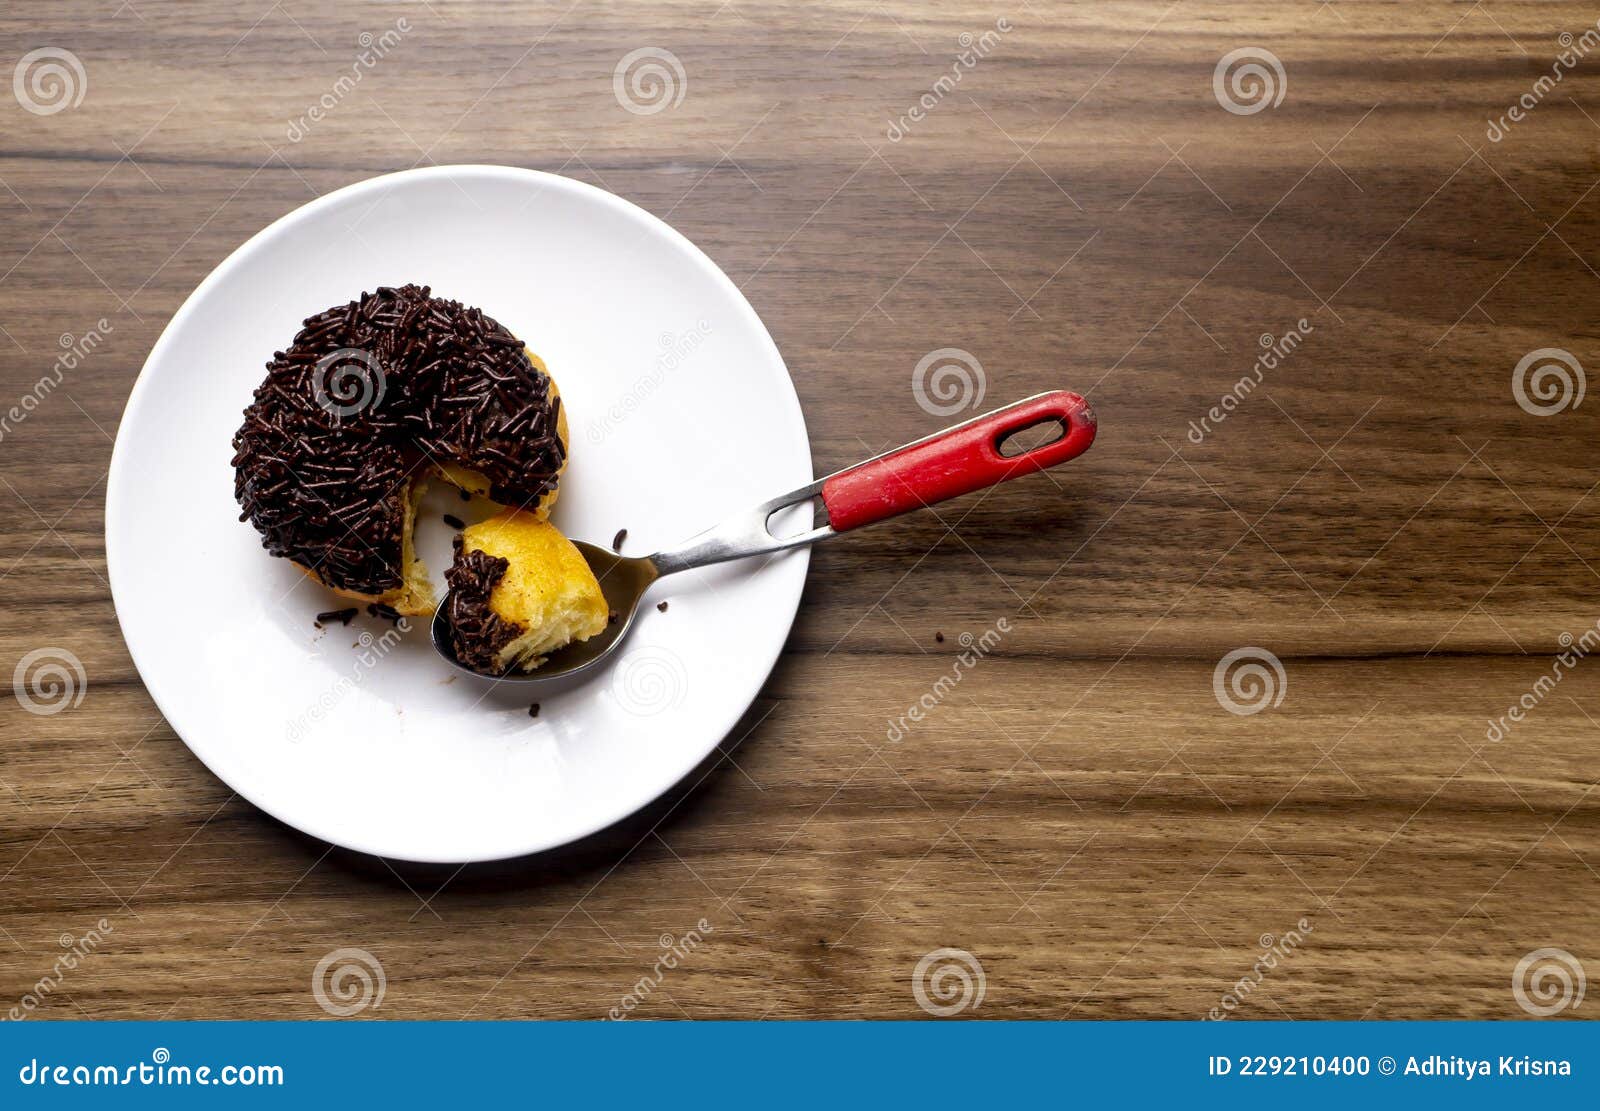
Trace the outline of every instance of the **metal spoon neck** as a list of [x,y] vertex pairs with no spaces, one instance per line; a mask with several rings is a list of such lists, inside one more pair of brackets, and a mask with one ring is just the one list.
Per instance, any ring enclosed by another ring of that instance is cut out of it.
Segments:
[[819,480],[732,517],[693,538],[681,547],[655,553],[646,558],[661,576],[686,570],[812,544],[837,534],[830,524],[826,524],[786,536],[774,536],[770,526],[772,519],[783,510],[819,497],[823,482]]

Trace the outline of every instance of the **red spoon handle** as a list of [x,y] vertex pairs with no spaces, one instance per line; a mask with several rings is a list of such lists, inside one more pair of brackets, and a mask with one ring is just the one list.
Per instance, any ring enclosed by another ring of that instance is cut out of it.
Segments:
[[[1096,417],[1085,398],[1063,390],[1035,396],[976,418],[830,477],[823,485],[822,496],[833,530],[840,532],[877,522],[1066,462],[1085,452],[1096,436]],[[1064,432],[1058,438],[1017,455],[1002,456],[999,445],[1013,433],[1044,423],[1058,423]]]

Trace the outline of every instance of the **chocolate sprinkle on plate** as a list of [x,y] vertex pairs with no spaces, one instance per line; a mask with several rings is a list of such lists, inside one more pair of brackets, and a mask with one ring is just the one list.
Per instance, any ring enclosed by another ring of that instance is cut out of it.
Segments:
[[402,616],[398,611],[383,603],[370,603],[366,608],[368,614],[374,617],[398,623]]
[[530,717],[535,718],[539,717],[540,707],[540,703],[532,703],[528,711]]
[[613,552],[620,552],[621,547],[627,536],[628,531],[625,527],[618,530],[613,540],[612,546]]
[[342,609],[323,612],[316,615],[315,622],[319,628],[336,621],[343,625],[348,625],[358,612],[356,607]]
[[668,601],[662,601],[657,604],[657,610],[660,612],[667,612],[668,608]]
[[309,318],[287,349],[274,354],[234,439],[235,497],[273,555],[289,557],[332,588],[378,596],[402,586],[403,534],[411,488],[434,461],[468,467],[487,478],[490,498],[513,506],[531,504],[555,487],[567,455],[559,430],[560,403],[547,376],[532,363],[521,341],[479,309],[432,296],[427,286],[384,287]]
[[944,643],[945,638],[942,632],[935,632],[935,639],[937,643]]
[[458,530],[462,530],[467,527],[464,521],[452,514],[446,513],[442,518],[445,523],[452,528]]

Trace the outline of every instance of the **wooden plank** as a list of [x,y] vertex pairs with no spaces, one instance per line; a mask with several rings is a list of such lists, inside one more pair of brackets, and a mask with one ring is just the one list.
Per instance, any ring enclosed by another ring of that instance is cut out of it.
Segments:
[[[106,919],[105,939],[36,1012],[41,1017],[322,1017],[309,981],[325,953],[358,945],[381,959],[388,989],[373,1017],[603,1017],[633,990],[671,940],[706,920],[705,938],[632,1013],[642,1017],[921,1017],[911,982],[920,957],[944,946],[969,951],[984,969],[981,1017],[1201,1017],[1221,1005],[1270,944],[1302,936],[1232,1013],[1259,1018],[1521,1017],[1509,980],[1524,953],[1553,944],[1593,963],[1600,948],[1600,833],[1594,789],[1600,664],[1581,662],[1502,740],[1485,734],[1599,615],[1593,403],[1538,417],[1513,400],[1511,371],[1529,351],[1553,346],[1593,363],[1600,203],[1593,68],[1582,62],[1495,142],[1485,131],[1556,62],[1555,34],[1593,21],[1582,6],[1114,4],[1085,7],[823,3],[438,4],[388,9],[141,2],[0,12],[0,58],[58,45],[82,59],[88,89],[78,107],[36,116],[7,101],[0,165],[0,398],[8,408],[49,371],[66,336],[104,339],[35,410],[0,430],[0,666],[54,644],[79,656],[89,680],[82,705],[51,717],[0,706],[0,1007],[31,993],[70,940]],[[366,176],[433,162],[500,162],[558,171],[607,187],[673,222],[739,282],[781,345],[802,399],[820,471],[939,428],[912,395],[913,368],[929,351],[960,347],[981,366],[987,404],[1062,385],[1090,393],[1103,422],[1100,442],[1072,467],[821,548],[789,648],[757,706],[701,781],[584,847],[512,867],[401,871],[308,841],[261,816],[206,773],[159,717],[122,645],[104,576],[103,483],[121,410],[143,357],[186,295],[240,241],[309,198]],[[682,104],[649,116],[622,110],[611,84],[620,57],[641,45],[672,50],[686,73]],[[1228,714],[1213,690],[1217,661],[1243,646],[1267,647],[1284,664],[1283,702],[1251,717]],[[1226,112],[1212,91],[1218,59],[1242,46],[1265,46],[1284,66],[1283,102],[1249,115]],[[920,722],[895,726],[951,668],[960,640],[1005,619],[1010,631]],[[1219,420],[1206,416],[1291,329],[1304,340]],[[363,32],[381,35],[403,14],[411,29],[342,93]],[[988,32],[983,58],[962,68],[960,35]],[[293,134],[324,93],[334,106]],[[933,106],[892,134],[926,93]]]

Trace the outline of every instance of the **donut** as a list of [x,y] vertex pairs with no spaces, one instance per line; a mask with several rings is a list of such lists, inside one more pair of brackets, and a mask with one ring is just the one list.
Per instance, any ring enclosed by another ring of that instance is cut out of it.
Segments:
[[447,612],[456,659],[470,669],[492,675],[539,667],[549,652],[600,633],[608,626],[609,608],[595,575],[578,549],[549,522],[532,512],[510,510],[466,528],[456,539],[456,559],[445,576],[448,585]]
[[287,350],[275,353],[233,440],[236,499],[270,554],[289,559],[308,575],[344,597],[390,606],[404,615],[425,615],[436,606],[426,567],[413,551],[412,532],[417,504],[430,476],[546,520],[568,457],[568,428],[557,388],[543,362],[506,328],[477,308],[431,295],[429,287],[406,285],[379,289],[306,319]]

